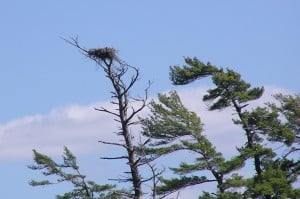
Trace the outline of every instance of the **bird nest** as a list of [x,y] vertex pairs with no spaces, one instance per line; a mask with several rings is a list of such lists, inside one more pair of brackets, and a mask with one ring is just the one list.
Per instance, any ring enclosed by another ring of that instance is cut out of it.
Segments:
[[112,48],[104,47],[106,48],[91,49],[88,51],[88,55],[91,57],[95,59],[108,60],[106,59],[113,60],[117,58],[116,53],[117,52],[116,49]]

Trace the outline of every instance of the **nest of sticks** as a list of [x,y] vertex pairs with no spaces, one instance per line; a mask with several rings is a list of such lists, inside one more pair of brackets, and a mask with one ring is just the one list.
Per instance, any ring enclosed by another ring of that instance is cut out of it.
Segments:
[[107,60],[111,60],[111,61],[116,59],[117,58],[116,54],[117,50],[113,48],[106,47],[104,48],[91,49],[88,51],[88,55],[93,58],[95,59],[99,59],[103,61]]

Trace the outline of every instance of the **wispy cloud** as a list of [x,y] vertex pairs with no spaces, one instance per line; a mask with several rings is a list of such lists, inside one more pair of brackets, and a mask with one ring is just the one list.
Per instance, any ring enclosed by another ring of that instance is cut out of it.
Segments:
[[[108,102],[100,102],[85,106],[73,105],[68,107],[52,110],[49,114],[41,115],[34,115],[14,120],[4,124],[0,125],[0,160],[24,158],[32,157],[31,149],[37,149],[45,153],[54,155],[61,154],[62,148],[65,145],[71,148],[75,154],[84,154],[106,150],[108,146],[101,145],[97,141],[101,139],[109,140],[116,139],[114,133],[117,129],[117,124],[112,117],[105,113],[93,110],[96,107],[102,107],[113,108]],[[189,108],[199,114],[204,125],[204,132],[212,142],[218,147],[216,148],[228,155],[232,154],[235,149],[232,145],[240,145],[243,138],[243,134],[238,127],[232,124],[233,111],[229,109],[222,111],[207,111],[207,107],[201,100],[207,89],[199,86],[198,88],[180,89],[178,91],[184,104]],[[252,102],[255,104],[261,104],[272,99],[271,94],[278,92],[286,92],[285,90],[273,87],[266,87],[266,93],[262,99],[257,102]]]
[[97,141],[102,137],[111,137],[113,136],[112,132],[116,130],[115,124],[110,116],[101,112],[95,111],[93,107],[106,106],[111,106],[107,103],[96,103],[86,106],[81,106],[75,105],[63,108],[56,109],[45,115],[35,115],[22,118],[0,125],[0,159],[4,159],[21,158],[31,156],[31,150],[36,149],[52,155],[61,154],[62,148],[65,145],[71,148],[74,152],[79,154],[92,152],[101,148],[101,145]]

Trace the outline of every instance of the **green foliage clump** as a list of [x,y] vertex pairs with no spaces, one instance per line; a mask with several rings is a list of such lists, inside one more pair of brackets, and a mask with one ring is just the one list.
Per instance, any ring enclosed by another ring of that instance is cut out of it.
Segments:
[[[247,107],[251,101],[259,99],[264,92],[264,87],[253,87],[241,78],[240,74],[230,69],[218,68],[209,63],[205,64],[196,58],[185,58],[186,65],[170,67],[170,78],[174,85],[188,84],[192,82],[206,77],[210,77],[216,88],[208,89],[207,93],[203,98],[204,102],[210,101],[209,111],[231,108],[236,112],[233,122],[241,127],[247,140],[242,146],[237,148],[238,155],[226,160],[222,155],[202,133],[202,125],[198,116],[184,107],[175,91],[167,95],[159,94],[159,102],[150,103],[151,115],[141,120],[143,127],[143,135],[152,140],[148,143],[147,154],[153,157],[160,158],[164,155],[185,149],[195,155],[195,161],[191,163],[183,162],[177,167],[170,168],[179,178],[161,179],[160,194],[167,194],[186,187],[198,185],[208,182],[217,182],[217,193],[210,193],[204,192],[199,198],[203,199],[218,198],[222,199],[229,198],[295,198],[300,197],[299,190],[293,187],[293,183],[297,180],[300,173],[300,159],[296,154],[300,149],[298,145],[300,124],[300,96],[288,96],[281,94],[275,96],[280,105],[268,103],[264,106],[251,109]],[[253,176],[245,178],[237,173],[249,162],[253,162]],[[282,150],[275,150],[274,146],[282,145]]]
[[63,163],[58,163],[48,156],[40,153],[33,149],[34,156],[34,160],[35,164],[28,166],[31,170],[41,170],[44,176],[52,176],[57,179],[55,181],[43,180],[40,181],[32,180],[28,183],[32,186],[40,186],[51,185],[66,182],[71,183],[74,189],[61,195],[56,196],[57,199],[118,199],[122,197],[120,197],[121,191],[115,190],[115,186],[108,184],[100,185],[94,182],[95,181],[86,180],[86,176],[80,173],[76,158],[67,147],[64,147],[64,153],[62,157],[63,159]]

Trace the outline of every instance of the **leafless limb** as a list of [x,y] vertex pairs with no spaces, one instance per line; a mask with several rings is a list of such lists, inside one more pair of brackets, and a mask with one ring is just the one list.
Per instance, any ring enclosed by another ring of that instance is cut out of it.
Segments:
[[157,184],[159,183],[159,179],[157,178],[166,170],[164,169],[160,170],[160,171],[157,169],[155,164],[151,164],[152,159],[151,161],[148,157],[147,159],[147,153],[146,155],[145,148],[146,144],[150,142],[152,140],[149,138],[145,141],[142,144],[141,141],[141,136],[140,138],[140,142],[141,144],[138,145],[141,147],[139,147],[141,155],[143,158],[143,163],[139,163],[142,165],[147,165],[149,168],[151,172],[151,176],[148,178],[142,180],[142,182],[145,182],[152,181],[152,185],[151,189],[152,191],[151,195],[152,199],[156,199],[157,195]]
[[[218,181],[214,179],[212,180],[207,179],[207,180],[198,181],[197,183],[197,181],[195,182],[191,181],[193,182],[188,183],[180,188],[180,189],[184,189],[184,188],[192,186],[197,185],[204,183],[210,182],[214,182]],[[167,192],[160,196],[160,199],[162,199],[168,196],[173,193],[178,192],[179,192],[178,189],[173,189],[175,190],[171,190]]]
[[126,145],[118,143],[112,142],[103,141],[99,140],[101,141],[97,141],[104,144],[111,145],[119,146],[125,148],[127,148]]
[[300,148],[292,148],[288,153],[283,156],[283,158],[288,158],[286,157],[293,153],[297,151],[300,151]]
[[[78,36],[74,37],[76,38],[73,37],[69,39],[71,40],[66,39],[62,37],[59,37],[62,39],[67,43],[79,49],[83,54],[87,56],[88,52],[89,51],[79,45]],[[84,52],[86,53],[83,53]]]
[[108,113],[117,117],[119,117],[119,114],[113,112],[108,110],[108,109],[102,107],[100,108],[93,108],[97,111],[104,112]]
[[[70,37],[72,38],[68,39],[61,37],[61,39],[65,41],[67,43],[75,47],[80,50],[81,53],[85,56],[93,60],[100,66],[105,70],[106,70],[105,66],[102,64],[100,60],[95,57],[90,55],[88,50],[80,45],[79,42],[78,36],[74,37]],[[108,63],[104,60],[103,60],[106,66],[107,65],[111,65],[111,63]]]
[[118,157],[101,157],[101,159],[112,160],[126,159],[128,159],[128,156],[120,156]]
[[130,182],[133,180],[128,178],[123,177],[125,178],[110,178],[107,180],[116,181],[120,183],[123,183]]

